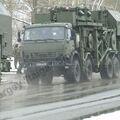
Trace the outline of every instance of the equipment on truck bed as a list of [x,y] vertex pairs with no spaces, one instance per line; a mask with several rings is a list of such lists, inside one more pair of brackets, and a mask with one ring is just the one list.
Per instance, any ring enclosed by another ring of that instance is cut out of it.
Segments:
[[[32,84],[34,83],[38,84],[40,78],[41,82],[45,84],[52,83],[53,76],[58,76],[63,75],[67,82],[79,82],[83,79],[84,80],[92,80],[92,72],[100,72],[102,79],[111,79],[119,76],[119,53],[120,49],[119,44],[120,44],[119,37],[119,26],[116,24],[119,24],[118,20],[110,10],[100,11],[91,11],[87,8],[83,8],[77,7],[73,8],[63,7],[50,8],[48,13],[34,13],[32,21],[33,25],[27,26],[24,33],[24,39],[22,43],[23,62],[26,69],[25,75],[28,83]],[[107,16],[103,15],[107,12]]]

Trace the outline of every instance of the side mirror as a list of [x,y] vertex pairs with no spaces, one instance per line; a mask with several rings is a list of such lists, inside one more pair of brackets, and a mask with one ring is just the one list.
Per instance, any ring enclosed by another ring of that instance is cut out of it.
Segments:
[[69,39],[73,40],[76,40],[76,33],[73,29],[71,32],[71,38]]
[[80,35],[78,34],[76,34],[76,47],[79,48],[80,47],[79,43],[80,45]]
[[71,38],[71,30],[69,28],[67,31],[67,40],[68,44]]
[[21,34],[22,33],[18,32],[17,39],[18,42],[21,42]]

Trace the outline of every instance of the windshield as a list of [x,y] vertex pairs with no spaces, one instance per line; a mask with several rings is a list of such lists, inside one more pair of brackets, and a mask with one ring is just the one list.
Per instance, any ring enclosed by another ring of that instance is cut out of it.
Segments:
[[38,28],[32,28],[28,29],[25,31],[24,40],[52,40],[50,39],[59,40],[63,40],[65,35],[65,28],[63,27],[42,27]]

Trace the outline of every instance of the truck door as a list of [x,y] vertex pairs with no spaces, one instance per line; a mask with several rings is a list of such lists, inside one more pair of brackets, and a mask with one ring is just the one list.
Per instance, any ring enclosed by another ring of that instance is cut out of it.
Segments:
[[2,55],[2,35],[0,35],[0,59]]
[[0,83],[1,81],[1,62],[2,50],[2,35],[0,35]]

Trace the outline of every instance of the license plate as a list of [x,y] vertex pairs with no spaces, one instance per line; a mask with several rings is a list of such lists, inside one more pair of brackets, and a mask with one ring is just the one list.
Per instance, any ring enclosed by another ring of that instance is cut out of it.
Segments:
[[37,63],[36,66],[47,66],[47,63]]

